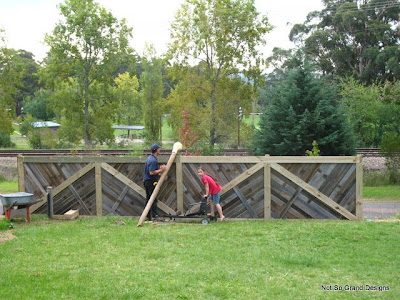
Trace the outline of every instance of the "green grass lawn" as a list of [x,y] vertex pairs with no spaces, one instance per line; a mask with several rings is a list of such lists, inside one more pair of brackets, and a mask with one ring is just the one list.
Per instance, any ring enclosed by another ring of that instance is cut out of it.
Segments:
[[0,194],[13,193],[18,191],[18,181],[11,181],[13,182],[5,181],[0,181]]
[[[12,231],[16,238],[0,244],[0,299],[33,299],[339,299],[400,299],[398,272],[400,265],[400,253],[396,245],[400,244],[400,223],[384,223],[370,222],[294,220],[252,221],[213,223],[206,226],[198,224],[176,224],[154,226],[146,222],[142,228],[136,228],[137,220],[123,219],[125,226],[117,225],[120,218],[108,217],[62,222],[49,221],[45,218],[36,216],[31,223],[16,222]],[[389,291],[366,291],[367,285],[375,287],[389,287]],[[345,291],[348,286],[362,286],[364,291]],[[342,291],[324,290],[323,285],[327,288],[341,287]]]
[[400,186],[398,185],[388,185],[388,186],[366,187],[363,188],[363,198],[368,202],[400,202]]

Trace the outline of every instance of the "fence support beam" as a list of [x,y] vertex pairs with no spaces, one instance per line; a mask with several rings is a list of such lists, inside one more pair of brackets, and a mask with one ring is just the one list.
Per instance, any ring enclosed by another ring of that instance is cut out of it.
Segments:
[[18,188],[19,192],[24,192],[25,190],[25,179],[24,172],[23,157],[20,155],[18,155],[17,159],[18,177]]
[[183,168],[181,158],[179,155],[176,159],[176,183],[177,203],[177,210],[181,212],[185,211],[184,210],[183,188]]
[[271,219],[271,169],[270,164],[265,164],[264,167],[264,219]]
[[361,220],[362,218],[362,201],[363,193],[362,195],[363,187],[363,170],[362,157],[361,155],[357,155],[356,170],[356,216],[357,220]]

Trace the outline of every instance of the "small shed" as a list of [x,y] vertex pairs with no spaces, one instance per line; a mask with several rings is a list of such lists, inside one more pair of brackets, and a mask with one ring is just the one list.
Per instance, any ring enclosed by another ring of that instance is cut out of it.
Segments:
[[123,130],[127,130],[127,136],[125,137],[129,138],[130,136],[130,131],[140,131],[144,130],[145,127],[141,125],[113,125],[112,128],[115,129]]
[[35,129],[48,128],[56,132],[61,125],[58,123],[51,121],[38,121],[36,122],[32,122],[31,124]]

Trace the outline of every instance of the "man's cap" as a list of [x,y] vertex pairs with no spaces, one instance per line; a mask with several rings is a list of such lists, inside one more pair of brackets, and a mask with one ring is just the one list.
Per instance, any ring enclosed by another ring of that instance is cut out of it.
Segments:
[[152,144],[154,145],[151,145],[150,149],[153,151],[158,149],[162,147],[161,146],[157,144]]

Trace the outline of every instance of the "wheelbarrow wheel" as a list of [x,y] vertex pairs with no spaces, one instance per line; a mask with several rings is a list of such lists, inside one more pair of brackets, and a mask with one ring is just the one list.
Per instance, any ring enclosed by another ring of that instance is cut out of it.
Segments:
[[201,224],[206,225],[210,222],[209,221],[207,218],[203,218],[201,221]]

